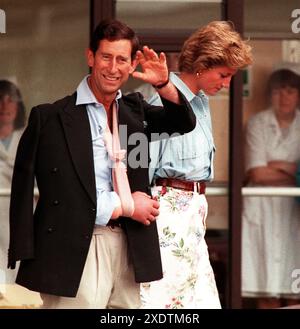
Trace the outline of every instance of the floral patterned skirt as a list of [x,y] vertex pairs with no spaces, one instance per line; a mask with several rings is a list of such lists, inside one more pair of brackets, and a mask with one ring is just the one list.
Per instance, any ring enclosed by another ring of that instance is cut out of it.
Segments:
[[185,191],[169,187],[155,186],[152,190],[153,197],[157,198],[160,203],[160,214],[157,218],[157,223],[162,261],[163,271],[163,279],[148,283],[141,284],[141,290],[142,308],[176,309],[185,308],[195,309],[206,308],[221,308],[214,275],[210,262],[206,243],[204,238],[205,232],[205,222],[207,214],[207,203],[205,195],[194,192]]

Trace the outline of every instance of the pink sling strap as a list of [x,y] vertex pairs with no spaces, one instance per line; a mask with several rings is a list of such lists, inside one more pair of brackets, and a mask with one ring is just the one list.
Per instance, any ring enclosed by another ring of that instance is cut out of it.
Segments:
[[127,169],[125,164],[122,160],[125,158],[126,150],[121,150],[120,144],[118,124],[117,107],[115,101],[112,106],[112,134],[108,125],[104,134],[104,139],[108,153],[113,163],[112,168],[112,178],[114,191],[118,194],[121,202],[122,216],[129,217],[133,216],[134,210],[134,202],[132,197],[127,174]]

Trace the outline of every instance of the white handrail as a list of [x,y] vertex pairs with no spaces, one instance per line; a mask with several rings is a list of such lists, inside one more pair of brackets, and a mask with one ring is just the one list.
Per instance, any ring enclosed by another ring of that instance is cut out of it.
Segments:
[[[300,188],[296,187],[243,187],[242,190],[242,195],[245,196],[289,196],[291,197],[300,196]],[[216,196],[224,196],[228,195],[228,187],[207,187],[206,192],[207,195]]]
[[242,195],[245,196],[289,196],[291,197],[300,196],[300,188],[298,187],[243,187],[242,190]]
[[228,194],[228,188],[226,187],[207,187],[205,193],[206,195],[213,196],[227,196]]
[[[245,196],[287,196],[291,197],[300,196],[300,188],[296,187],[243,187],[242,190],[242,195]],[[228,194],[228,187],[207,187],[206,191],[206,195],[215,196],[227,196]]]

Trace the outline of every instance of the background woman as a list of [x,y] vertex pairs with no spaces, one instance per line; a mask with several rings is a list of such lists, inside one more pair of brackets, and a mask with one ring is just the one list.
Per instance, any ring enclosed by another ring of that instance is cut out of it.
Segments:
[[[25,123],[25,110],[20,91],[12,82],[5,80],[0,80],[0,188],[10,188],[16,151]],[[7,270],[7,263],[9,231],[9,196],[1,196],[0,199],[0,289],[4,291],[5,290],[3,284],[13,283],[16,273],[16,271]]]
[[[293,291],[293,282],[292,271],[300,268],[300,209],[294,197],[245,197],[244,203],[242,249],[242,289],[244,297],[259,297],[257,308],[270,308],[282,306],[280,298],[286,299],[287,304],[296,303],[295,299],[299,298],[299,294]],[[300,159],[300,114],[299,110],[300,92],[300,77],[289,69],[280,69],[271,74],[268,84],[268,96],[270,100],[270,107],[252,117],[248,122],[246,134],[246,173],[249,186],[295,186],[295,175],[297,167],[297,163]]]

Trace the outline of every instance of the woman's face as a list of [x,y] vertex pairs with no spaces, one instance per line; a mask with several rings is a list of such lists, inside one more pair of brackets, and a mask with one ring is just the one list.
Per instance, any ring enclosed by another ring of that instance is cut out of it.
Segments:
[[293,114],[296,110],[297,106],[299,105],[300,97],[298,89],[293,87],[287,86],[286,87],[274,88],[271,92],[271,102],[272,106],[276,113],[278,113],[284,115]]
[[16,118],[17,114],[17,112],[18,104],[10,99],[11,98],[7,95],[1,100],[0,101],[0,123],[1,125],[6,124],[13,124]]
[[229,88],[231,79],[233,75],[237,72],[237,70],[224,66],[218,66],[202,71],[199,76],[198,74],[198,80],[197,78],[199,90],[203,90],[207,95],[212,96],[219,92],[222,88]]

